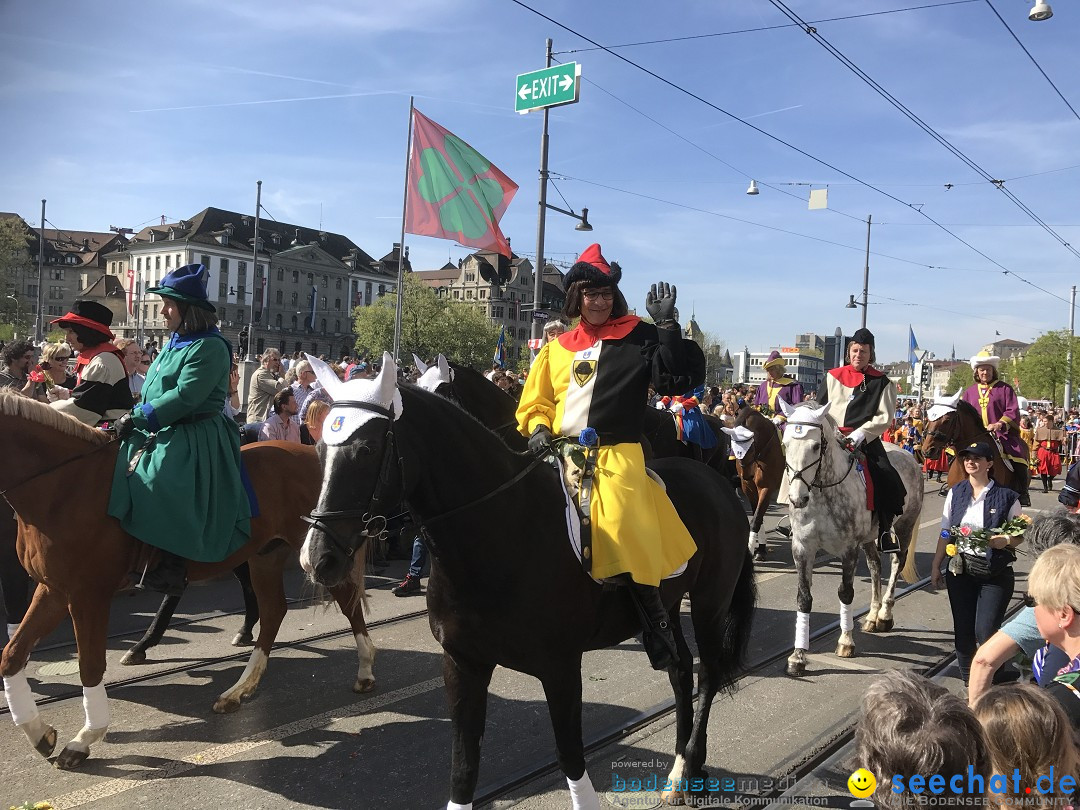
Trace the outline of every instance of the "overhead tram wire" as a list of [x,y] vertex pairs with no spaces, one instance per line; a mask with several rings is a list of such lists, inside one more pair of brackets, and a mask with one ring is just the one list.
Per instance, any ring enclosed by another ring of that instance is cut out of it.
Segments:
[[1054,82],[1050,78],[1035,58],[1017,36],[1010,26],[1001,16],[990,0],[985,0],[987,5],[1034,65],[1069,109],[1073,116],[1080,120],[1080,115],[1069,101],[1065,97]]
[[[879,298],[889,302],[905,306],[918,307],[930,309],[954,315],[982,320],[1010,329],[1020,328],[1012,324],[1006,324],[1000,321],[980,315],[957,311],[922,303],[906,301],[875,293],[868,293],[871,298]],[[881,302],[870,301],[871,305],[872,304]]]
[[1005,186],[1005,181],[996,178],[922,119],[822,36],[811,24],[805,22],[781,0],[768,0],[771,4],[789,19],[800,24],[806,33],[829,52],[834,57],[917,126],[985,180],[996,188],[1079,260],[1080,252],[1075,248]]
[[939,229],[1009,275],[1031,286],[1064,303],[1069,304],[1068,300],[1034,284],[1003,265],[943,225],[919,208],[874,185],[859,178],[742,118],[652,70],[616,52],[565,24],[530,6],[522,0],[510,0],[515,4],[571,34],[591,44],[675,90],[698,101],[706,106],[805,157],[895,202],[916,212]]
[[[606,48],[626,48],[657,44],[663,44],[750,33],[754,33],[796,27],[795,23],[766,26],[753,28],[644,41],[611,45]],[[977,0],[946,0],[948,1],[916,6],[828,18],[813,21],[812,24],[850,20],[962,4],[979,1]],[[592,48],[584,48],[553,52],[557,54],[571,54],[605,49],[603,45]]]
[[[574,177],[553,171],[557,178],[586,184],[616,192],[716,217],[847,249],[861,253],[865,253],[865,246],[849,245],[831,240],[737,217],[642,193],[616,187],[595,181]],[[929,270],[938,270],[956,272],[967,272],[999,274],[1001,270],[961,268],[938,266],[874,251],[870,251],[871,255],[896,261]]]

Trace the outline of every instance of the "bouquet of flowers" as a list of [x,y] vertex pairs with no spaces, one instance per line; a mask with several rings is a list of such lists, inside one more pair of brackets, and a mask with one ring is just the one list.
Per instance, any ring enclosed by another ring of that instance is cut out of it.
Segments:
[[32,382],[39,383],[44,383],[47,389],[51,389],[56,384],[48,372],[42,369],[40,365],[35,365],[29,375]]
[[1022,514],[995,528],[975,528],[966,525],[956,526],[941,530],[941,538],[951,541],[946,545],[945,552],[951,558],[948,570],[956,575],[964,572],[963,554],[986,558],[991,538],[1002,535],[1009,537],[1023,535],[1033,519],[1028,515]]

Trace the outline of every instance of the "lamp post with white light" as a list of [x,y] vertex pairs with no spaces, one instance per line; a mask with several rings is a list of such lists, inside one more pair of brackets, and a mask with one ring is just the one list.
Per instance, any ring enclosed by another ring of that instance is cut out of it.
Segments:
[[862,302],[856,301],[854,294],[849,296],[849,301],[844,308],[853,309],[861,305],[863,309],[861,324],[862,328],[866,328],[867,322],[868,290],[869,268],[870,241],[871,215],[867,215],[867,225],[866,246],[864,268],[864,274],[862,294]]

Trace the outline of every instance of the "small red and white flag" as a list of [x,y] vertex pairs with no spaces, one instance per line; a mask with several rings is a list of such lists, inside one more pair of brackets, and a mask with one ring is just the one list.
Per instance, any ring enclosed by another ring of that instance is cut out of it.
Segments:
[[134,315],[134,289],[135,285],[134,278],[134,270],[129,266],[127,270],[127,280],[128,284],[127,295],[128,316]]
[[528,347],[532,350],[537,351],[542,348],[544,342],[544,338],[530,338],[528,341]]

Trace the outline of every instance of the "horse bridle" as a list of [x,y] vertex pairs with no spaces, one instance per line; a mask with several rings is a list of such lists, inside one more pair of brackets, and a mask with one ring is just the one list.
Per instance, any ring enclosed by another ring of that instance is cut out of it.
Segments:
[[[822,425],[811,422],[804,422],[788,421],[786,425],[799,425],[810,428],[822,430],[822,440],[818,457],[809,464],[802,468],[797,470],[790,466],[785,455],[785,470],[790,473],[792,481],[798,480],[809,488],[815,488],[822,490],[836,486],[843,482],[851,472],[857,460],[856,455],[852,453],[849,459],[848,467],[843,476],[833,483],[819,483],[827,446]],[[803,475],[807,470],[817,465],[817,470],[812,481],[807,481]]]
[[[958,416],[952,422],[952,435],[947,434],[943,431],[927,428],[926,438],[935,439],[939,438],[943,440],[946,446],[956,447],[962,428],[958,414],[958,408],[954,405],[949,405],[938,403],[937,407],[947,408],[952,413]],[[974,435],[979,436],[983,434],[990,436],[990,431],[984,427]],[[935,423],[946,417],[947,413],[932,421]]]
[[[410,514],[408,510],[388,518],[381,514],[384,489],[390,483],[393,467],[398,467],[399,481],[404,479],[403,463],[396,449],[394,434],[394,414],[392,408],[387,408],[371,403],[353,400],[336,400],[333,408],[349,407],[362,409],[386,417],[390,423],[386,433],[379,475],[375,487],[366,507],[362,509],[320,511],[315,509],[307,516],[301,516],[302,520],[325,534],[334,546],[347,557],[351,557],[359,548],[365,537],[385,537],[388,521]],[[434,522],[478,506],[512,487],[543,462],[543,458],[539,456],[512,478],[490,491],[469,502],[418,522],[425,541],[431,542],[425,527]],[[353,520],[363,520],[364,526],[356,543],[345,541],[327,525],[327,521]]]
[[[377,538],[385,536],[389,520],[403,516],[407,511],[388,518],[382,514],[385,490],[391,481],[393,469],[401,464],[400,457],[396,451],[394,435],[394,413],[392,407],[388,408],[372,403],[356,400],[338,400],[333,403],[333,408],[355,408],[371,412],[389,419],[389,426],[386,433],[378,477],[370,499],[363,509],[313,511],[307,516],[302,516],[301,520],[320,530],[338,550],[348,557],[352,557],[361,545],[364,538],[372,537]],[[363,528],[356,543],[345,541],[328,525],[326,521],[357,520],[363,521]]]

